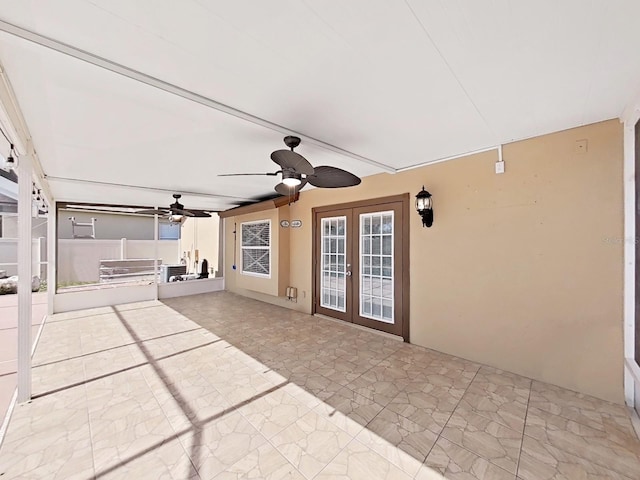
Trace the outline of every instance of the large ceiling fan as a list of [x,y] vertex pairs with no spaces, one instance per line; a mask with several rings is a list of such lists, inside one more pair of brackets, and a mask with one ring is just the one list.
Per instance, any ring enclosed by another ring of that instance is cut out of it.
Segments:
[[138,214],[157,215],[167,217],[170,222],[175,223],[180,223],[184,221],[186,217],[191,217],[206,218],[211,216],[208,212],[201,210],[186,210],[179,200],[181,198],[181,194],[173,194],[174,202],[166,209],[147,209],[134,212]]
[[361,179],[350,172],[331,166],[319,166],[315,168],[301,155],[293,151],[300,144],[301,138],[294,136],[286,136],[283,141],[290,150],[283,149],[275,151],[271,154],[271,158],[281,169],[275,172],[259,173],[245,173],[223,174],[217,176],[225,176],[261,175],[274,176],[282,175],[282,181],[274,187],[276,192],[285,196],[296,195],[307,183],[320,188],[338,188],[354,186],[361,183]]

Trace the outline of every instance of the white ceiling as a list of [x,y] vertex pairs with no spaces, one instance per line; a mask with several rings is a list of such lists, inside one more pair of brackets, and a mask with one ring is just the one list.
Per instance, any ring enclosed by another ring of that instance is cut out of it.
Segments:
[[[520,139],[617,117],[640,89],[640,57],[635,50],[640,4],[637,0],[540,0],[536,1],[484,0],[352,0],[345,2],[323,0],[291,1],[151,0],[0,0],[0,19],[119,64],[387,166],[399,169]],[[218,173],[276,171],[268,155],[283,146],[281,133],[182,98],[3,32],[0,36],[0,58],[14,89],[56,199],[90,202],[166,205],[172,200],[169,191],[203,193],[183,196],[186,208],[226,209],[244,200],[273,193],[274,177],[217,177]],[[364,176],[385,171],[378,167],[304,141],[297,150],[314,165],[334,165]],[[83,183],[54,177],[103,183]]]

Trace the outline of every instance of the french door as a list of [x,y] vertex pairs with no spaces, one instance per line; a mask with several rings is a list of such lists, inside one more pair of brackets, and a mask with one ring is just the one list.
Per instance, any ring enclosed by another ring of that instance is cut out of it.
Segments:
[[314,312],[401,336],[408,342],[408,249],[407,217],[408,196],[398,196],[364,202],[314,209]]

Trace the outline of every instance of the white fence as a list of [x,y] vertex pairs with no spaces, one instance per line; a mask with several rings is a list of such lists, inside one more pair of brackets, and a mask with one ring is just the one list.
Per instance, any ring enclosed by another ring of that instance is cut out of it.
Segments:
[[[12,238],[0,238],[0,270],[6,271],[7,276],[17,275],[17,257],[18,239]],[[45,281],[47,272],[47,247],[45,238],[34,238],[32,241],[32,269],[33,275],[36,275]]]
[[[116,240],[81,239],[59,239],[58,244],[58,259],[57,268],[59,285],[70,285],[86,283],[99,283],[100,262],[104,260],[153,259],[155,255],[155,240],[130,240],[126,239]],[[180,255],[180,246],[178,240],[160,240],[158,244],[157,258],[166,263],[174,264],[179,263]]]
[[[69,285],[99,282],[100,260],[149,259],[153,259],[155,255],[154,240],[133,240],[59,239],[58,244],[58,284]],[[8,276],[17,275],[17,251],[18,239],[0,238],[0,270],[5,270]],[[47,247],[45,238],[37,238],[32,240],[32,267],[33,275],[38,275],[41,279],[46,280],[47,268]],[[159,240],[158,245],[158,257],[164,264],[178,264],[180,259],[180,247],[179,240]]]

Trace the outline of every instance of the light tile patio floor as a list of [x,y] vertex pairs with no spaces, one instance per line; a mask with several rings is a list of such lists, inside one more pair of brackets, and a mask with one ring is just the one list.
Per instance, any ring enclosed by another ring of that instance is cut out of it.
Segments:
[[108,479],[236,479],[243,478],[304,479],[467,479],[576,480],[606,479],[635,480],[640,479],[640,443],[633,431],[626,408],[530,379],[401,342],[335,322],[276,307],[225,292],[213,294],[105,308],[52,316],[46,324],[33,361],[34,400],[16,408],[0,453],[1,479]]

